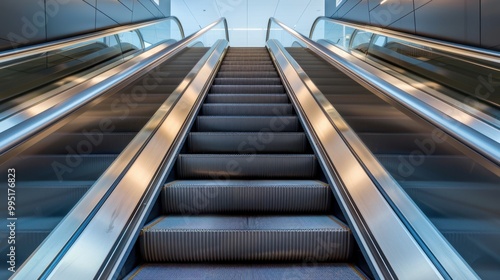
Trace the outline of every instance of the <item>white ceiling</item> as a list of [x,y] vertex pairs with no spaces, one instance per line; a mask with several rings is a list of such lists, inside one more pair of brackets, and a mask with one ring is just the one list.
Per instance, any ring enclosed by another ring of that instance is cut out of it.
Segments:
[[267,27],[269,17],[274,17],[282,21],[287,25],[294,28],[303,34],[308,35],[311,26],[316,17],[324,15],[325,0],[171,0],[171,14],[178,17],[183,24],[186,34],[190,34],[196,31],[221,17],[226,17],[229,28],[230,42],[231,46],[264,46]]

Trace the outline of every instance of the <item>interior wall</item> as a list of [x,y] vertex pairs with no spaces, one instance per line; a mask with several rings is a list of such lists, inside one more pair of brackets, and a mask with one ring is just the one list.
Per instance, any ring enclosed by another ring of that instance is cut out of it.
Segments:
[[21,46],[45,42],[116,26],[170,16],[170,0],[3,0],[0,4],[0,50],[15,48]]
[[490,49],[500,50],[500,36],[498,36],[498,28],[500,24],[500,2],[495,0],[378,0],[326,0],[325,7],[325,13],[328,17],[383,27],[432,38]]

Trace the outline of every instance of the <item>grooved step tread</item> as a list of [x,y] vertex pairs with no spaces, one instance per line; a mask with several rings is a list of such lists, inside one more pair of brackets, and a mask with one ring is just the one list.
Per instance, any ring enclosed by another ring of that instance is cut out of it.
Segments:
[[204,261],[299,261],[320,255],[324,257],[322,261],[345,261],[351,256],[352,235],[349,228],[333,216],[321,215],[239,216],[198,215],[194,216],[164,216],[157,219],[143,229],[140,236],[140,241],[142,254],[147,262]]
[[202,132],[260,132],[258,131],[267,132],[295,132],[299,131],[300,126],[298,118],[295,116],[272,116],[274,117],[266,116],[265,117],[259,116],[198,116],[195,126],[196,130]]
[[180,154],[177,160],[177,174],[180,179],[252,179],[256,178],[269,179],[309,179],[314,178],[318,170],[317,161],[315,155],[281,154],[272,154],[242,155],[220,154]]
[[254,213],[299,213],[326,212],[332,207],[333,197],[328,184],[315,180],[226,180],[222,181],[204,180],[179,180],[165,185],[162,190],[161,196],[164,213],[173,214],[201,214]]
[[274,103],[289,103],[288,95],[284,94],[229,94],[208,94],[205,100],[205,104],[214,103]]
[[269,132],[191,132],[188,136],[187,140],[188,150],[191,153],[235,153],[244,154],[267,153],[303,153],[307,151],[309,146],[307,136],[301,132],[283,132],[279,133]]
[[264,103],[256,104],[240,104],[234,103],[232,104],[225,103],[221,104],[203,104],[201,110],[201,114],[205,115],[220,116],[284,116],[293,114],[293,108],[291,104],[262,104]]

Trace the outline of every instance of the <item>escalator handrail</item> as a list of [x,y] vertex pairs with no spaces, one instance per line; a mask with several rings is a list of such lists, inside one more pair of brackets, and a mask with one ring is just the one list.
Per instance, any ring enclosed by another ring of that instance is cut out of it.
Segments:
[[311,50],[331,64],[353,76],[357,81],[370,87],[376,92],[388,97],[392,100],[420,116],[467,146],[473,151],[470,155],[477,153],[475,157],[491,170],[496,170],[500,164],[500,132],[497,128],[481,119],[449,104],[421,90],[403,82],[384,72],[350,55],[339,49],[328,48],[308,38],[274,18],[270,18],[268,25],[267,38],[269,38],[272,23],[275,23],[307,46]]
[[173,21],[178,25],[182,40],[185,38],[184,28],[178,18],[174,16],[168,16],[168,17],[140,23],[126,25],[89,33],[64,39],[57,40],[45,43],[8,50],[0,52],[0,62],[5,62],[13,60],[20,59],[30,56],[55,50],[81,43],[100,38],[142,28],[162,22]]
[[391,30],[377,27],[357,24],[340,20],[330,18],[323,16],[319,16],[314,22],[310,31],[309,38],[312,39],[315,29],[319,22],[324,21],[332,22],[359,30],[395,38],[438,50],[472,58],[496,63],[500,63],[500,52],[454,43],[444,41],[411,34]]
[[[201,72],[201,66],[197,65],[149,121],[127,147],[99,178],[82,198],[16,272],[11,279],[45,279],[64,260],[67,254],[75,243],[81,241],[80,236],[93,232],[86,227],[97,225],[103,226],[102,217],[119,216],[119,213],[104,211],[103,207],[129,207],[133,210],[142,209],[150,204],[122,205],[122,201],[110,201],[112,196],[131,197],[140,201],[147,191],[149,196],[154,196],[154,191],[148,189],[143,193],[137,193],[131,194],[133,187],[125,193],[116,190],[121,186],[138,185],[137,179],[143,175],[131,174],[131,169],[139,158],[143,155],[152,138],[157,135],[160,128],[165,126],[163,122],[173,111],[178,106],[185,111],[189,111],[186,102],[182,102],[183,95],[187,92],[193,92],[198,88],[192,88],[196,76],[193,72]],[[164,55],[154,61],[145,61],[145,63],[156,66],[170,57],[168,54],[175,54],[206,33],[222,22],[227,28],[227,22],[225,18],[221,18],[213,23],[169,47]],[[111,244],[115,247],[121,240],[110,241],[109,239],[103,240],[101,236],[94,236],[89,240],[83,241],[88,248],[89,244],[94,245],[99,241],[107,245]],[[96,261],[98,255],[102,256],[101,248],[97,248],[98,252],[92,251],[92,247],[87,251],[81,253],[89,253],[87,262]],[[85,273],[100,273],[104,262],[99,265],[85,268]],[[105,223],[110,222],[110,231],[119,227],[112,225],[117,221],[113,218],[111,222],[105,219]],[[170,152],[175,151],[174,146],[168,146],[162,143],[162,149],[166,149]],[[167,133],[163,128],[163,136],[171,137],[174,133],[167,128]],[[138,217],[132,215],[125,220],[130,223]],[[214,52],[222,43],[217,42],[210,52]],[[158,142],[156,144],[154,153],[158,154]],[[143,212],[132,214],[137,215],[147,215]],[[208,60],[208,53],[201,61]],[[151,184],[156,178],[144,183]],[[130,230],[128,227],[119,232]],[[106,252],[105,256],[115,252]],[[141,68],[136,71],[145,70]],[[131,180],[124,180],[131,177]]]
[[[307,74],[303,73],[301,78],[313,96],[317,96],[316,101],[328,117],[330,121],[342,135],[342,137],[356,156],[359,162],[370,176],[380,191],[393,206],[393,208],[403,222],[414,234],[415,239],[429,252],[429,256],[437,266],[454,279],[476,279],[477,275],[473,271],[461,257],[449,244],[442,235],[401,188],[399,185],[378,161],[349,126],[345,122],[328,100],[325,99],[323,95],[315,85],[308,82]],[[281,27],[297,36],[303,36],[280,22],[278,22]],[[303,72],[298,64],[292,66],[296,72]],[[304,43],[312,47],[314,42],[308,39]],[[370,196],[364,200],[374,202]],[[352,188],[354,192],[359,192],[356,188]]]

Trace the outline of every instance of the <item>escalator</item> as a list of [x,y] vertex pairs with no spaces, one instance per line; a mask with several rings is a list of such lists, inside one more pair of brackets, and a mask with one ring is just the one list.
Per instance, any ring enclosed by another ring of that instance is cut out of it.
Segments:
[[[49,52],[30,57],[8,62],[4,65],[0,65],[0,75],[2,90],[0,97],[0,112],[41,95],[52,89],[62,86],[70,81],[110,64],[130,55],[139,50],[133,45],[128,43],[124,43],[117,45],[109,46],[101,42],[93,42],[83,46],[57,51]],[[18,81],[25,81],[21,83]]]
[[346,279],[366,279],[365,275],[354,263],[355,254],[360,254],[354,239],[333,197],[330,187],[325,181],[321,168],[269,55],[265,48],[229,48],[181,152],[156,204],[148,223],[142,230],[134,250],[129,259],[138,259],[136,268],[124,267],[125,279],[158,279],[167,277],[178,279],[273,279],[306,278],[323,279],[335,277]]
[[[24,151],[12,158],[2,157],[1,172],[4,177],[8,169],[15,169],[17,174],[16,191],[16,214],[17,219],[16,238],[17,243],[16,260],[19,267],[82,197],[146,124],[161,105],[179,85],[193,67],[207,51],[207,48],[199,48],[187,48],[152,71],[119,90],[106,94],[90,103],[48,129],[48,135],[32,139],[25,143]],[[0,252],[4,257],[8,252],[8,230],[5,226],[0,232]],[[7,273],[6,262],[2,262],[0,269],[2,273]],[[0,195],[2,200],[7,200],[5,192]],[[2,211],[2,217],[5,215],[6,211]]]
[[338,69],[334,67],[308,49],[300,48],[287,48],[287,50],[368,148],[391,175],[438,229],[482,279],[496,279],[499,274],[500,248],[497,241],[500,237],[499,223],[500,209],[497,199],[500,195],[499,180],[498,175],[482,166],[463,152],[463,147],[454,143],[449,136],[415,116],[399,109],[368,91]]

